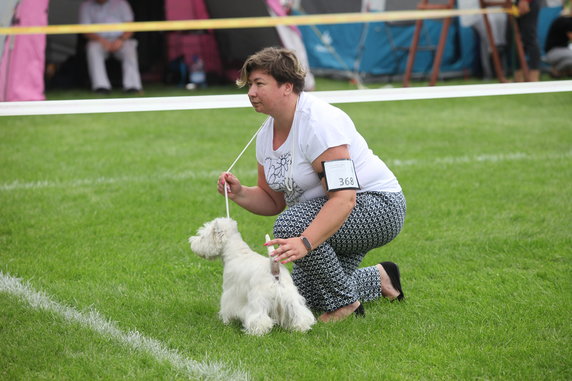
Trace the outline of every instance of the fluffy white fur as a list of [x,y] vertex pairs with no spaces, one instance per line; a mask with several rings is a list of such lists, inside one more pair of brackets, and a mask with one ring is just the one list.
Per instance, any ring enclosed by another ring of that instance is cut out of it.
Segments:
[[223,293],[221,299],[220,317],[226,325],[233,319],[239,319],[242,323],[246,333],[254,335],[263,335],[268,333],[276,323],[288,330],[304,332],[309,330],[316,321],[314,316],[305,304],[305,300],[298,292],[287,269],[280,264],[279,281],[270,272],[270,259],[251,250],[243,240],[238,230],[236,221],[229,218],[218,218],[207,223],[199,229],[197,235],[189,238],[191,250],[201,257],[208,259],[214,259],[221,257],[224,265],[223,278]]

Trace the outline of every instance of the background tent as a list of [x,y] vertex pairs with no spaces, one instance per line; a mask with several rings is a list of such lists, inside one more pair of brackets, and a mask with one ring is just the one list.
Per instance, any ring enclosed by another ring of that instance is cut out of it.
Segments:
[[[413,25],[401,27],[388,32],[389,24],[382,22],[332,25],[301,26],[312,70],[318,75],[336,75],[365,81],[369,80],[392,79],[404,72],[406,59],[398,59],[392,47],[406,47],[410,45],[414,29]],[[440,73],[442,77],[456,77],[468,75],[471,71],[474,59],[474,43],[470,40],[472,32],[460,29],[458,19],[454,19],[449,31]],[[359,12],[370,8],[366,2],[349,2],[341,0],[302,0],[298,12],[304,14]],[[432,67],[433,53],[428,51],[418,51],[413,69],[413,73],[418,73],[417,77],[428,74]],[[441,28],[441,22],[436,20],[424,21],[424,29],[430,43],[437,45]],[[376,6],[375,10],[385,10],[383,3]],[[470,49],[464,50],[464,46]]]
[[[245,58],[262,47],[280,45],[281,39],[275,28],[187,31],[169,32],[139,32],[135,34],[139,42],[139,61],[143,82],[164,81],[177,82],[173,77],[180,76],[180,64],[189,66],[195,54],[203,59],[209,82],[232,81]],[[400,62],[392,51],[388,40],[387,25],[383,22],[334,25],[299,26],[312,72],[319,75],[331,75],[368,81],[396,79],[404,70],[406,60]],[[270,14],[264,0],[251,0],[244,2],[229,0],[130,0],[137,21],[266,16]],[[46,55],[48,74],[55,73],[49,83],[56,86],[87,86],[88,78],[80,37],[72,35],[49,35]],[[479,39],[474,29],[464,25],[456,17],[451,26],[440,72],[442,77],[465,77],[478,74],[480,70]],[[385,0],[358,1],[336,0],[297,0],[300,5],[295,12],[312,14],[368,11],[383,11]],[[77,11],[82,0],[50,0],[49,24],[72,24],[77,22]],[[560,7],[548,7],[541,10],[539,21],[539,39],[542,48],[546,32],[551,22],[558,14]],[[432,64],[433,55],[429,52],[418,52],[413,70],[420,77],[428,74]],[[428,37],[436,43],[441,27],[440,21],[430,20],[425,23]],[[408,47],[413,33],[413,27],[404,29],[395,35],[395,42]]]
[[[221,29],[215,31],[219,48],[222,53],[223,64],[227,67],[235,68],[239,68],[247,57],[253,53],[265,47],[282,45],[275,28],[267,27],[266,28],[246,29]],[[205,0],[209,13],[211,18],[259,17],[270,17],[265,0],[234,1],[221,0]]]
[[[237,71],[247,56],[264,47],[281,45],[281,41],[275,28],[256,29],[242,29],[154,32],[137,32],[134,37],[140,42],[138,47],[140,68],[143,82],[166,80],[179,84],[182,74],[181,63],[190,66],[194,56],[202,57],[209,82],[233,81]],[[136,21],[183,20],[193,19],[270,16],[264,0],[251,0],[247,2],[237,2],[225,0],[129,0],[134,12]],[[53,67],[54,75],[49,84],[56,87],[81,85],[87,86],[88,78],[83,50],[82,37],[77,35],[49,35],[48,40],[47,63]],[[49,25],[77,23],[79,6],[83,0],[50,0]]]
[[[411,43],[415,26],[401,28],[395,31],[391,40],[388,36],[388,24],[382,22],[332,25],[300,26],[312,70],[317,75],[332,75],[366,81],[375,81],[396,80],[405,70],[406,59],[399,60],[392,46],[408,47]],[[454,18],[448,33],[446,46],[440,69],[440,78],[468,77],[482,74],[482,68],[479,51],[480,39],[475,29],[463,22],[458,18]],[[341,0],[299,0],[299,8],[294,11],[300,14],[339,13],[367,11],[385,11],[386,0],[345,1]],[[558,0],[550,0],[543,3],[538,22],[538,39],[542,49],[549,25],[561,10],[562,1]],[[428,76],[432,68],[434,54],[429,51],[418,51],[413,69],[414,77],[421,78]],[[437,45],[442,23],[438,20],[426,20],[424,25],[429,45]],[[514,47],[509,45],[508,69],[513,65],[510,56]],[[478,7],[477,1],[472,8]],[[507,36],[509,41],[513,36]]]
[[[0,101],[31,101],[44,99],[44,73],[45,35],[24,35],[6,36],[0,35]],[[0,7],[0,19],[3,26],[21,26],[46,25],[48,0],[2,0]]]
[[[47,35],[46,58],[47,85],[55,88],[78,87],[88,87],[89,79],[84,49],[85,40],[82,36],[75,34]],[[165,51],[165,40],[163,32],[138,32],[134,35],[138,41],[139,64],[143,82],[161,81],[163,78],[166,58]],[[49,0],[48,25],[77,24],[78,20],[79,7],[83,0]],[[129,0],[135,16],[135,21],[150,21],[165,20],[165,9],[164,0]],[[117,67],[111,75],[112,82],[116,82],[121,70]]]

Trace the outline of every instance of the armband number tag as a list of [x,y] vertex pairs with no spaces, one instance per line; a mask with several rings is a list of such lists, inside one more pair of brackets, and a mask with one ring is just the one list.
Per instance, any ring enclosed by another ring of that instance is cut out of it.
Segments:
[[324,161],[322,163],[326,180],[327,191],[333,191],[349,189],[360,189],[353,161],[350,159],[339,159],[341,160]]

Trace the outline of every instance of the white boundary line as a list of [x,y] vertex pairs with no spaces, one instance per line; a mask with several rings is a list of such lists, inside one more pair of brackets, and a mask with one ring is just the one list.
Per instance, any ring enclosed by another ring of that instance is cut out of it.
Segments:
[[[219,175],[221,171],[188,171],[179,173],[162,173],[155,176],[150,175],[140,176],[126,176],[106,178],[105,177],[81,179],[62,181],[45,180],[28,182],[24,182],[17,180],[7,183],[0,183],[0,192],[5,191],[5,192],[25,190],[32,190],[54,188],[75,188],[111,184],[140,183],[155,182],[159,180],[171,180],[204,179],[215,178]],[[572,151],[559,153],[553,152],[542,154],[532,154],[520,152],[499,154],[486,154],[471,156],[448,157],[436,158],[430,161],[414,159],[409,160],[391,159],[387,160],[386,162],[390,168],[397,167],[443,165],[451,165],[469,163],[490,163],[527,160],[548,160],[567,159],[572,158]],[[244,176],[256,176],[256,170],[247,170],[245,171],[238,171]]]
[[[161,97],[123,98],[79,100],[46,101],[24,102],[8,102],[0,103],[0,116],[36,115],[75,114],[124,112],[157,111],[239,108],[251,107],[250,103],[246,94],[228,95]],[[330,103],[348,103],[448,98],[508,95],[558,92],[572,92],[572,80],[565,81],[549,81],[520,83],[444,86],[406,88],[329,91],[317,91],[312,93]]]
[[42,292],[36,291],[28,284],[12,276],[6,275],[0,270],[0,291],[11,295],[25,302],[33,309],[51,312],[72,323],[77,323],[102,335],[112,338],[120,343],[138,351],[146,352],[155,358],[158,362],[166,361],[179,371],[187,375],[189,379],[236,380],[249,380],[249,375],[245,373],[231,370],[225,365],[218,363],[201,363],[183,356],[176,350],[167,348],[164,344],[157,340],[147,337],[136,331],[123,332],[118,326],[101,315],[96,311],[81,312],[73,308],[60,304]]
[[[30,189],[53,188],[76,188],[86,186],[107,185],[129,183],[145,183],[160,180],[200,179],[217,178],[222,171],[186,171],[178,173],[161,173],[154,176],[144,175],[146,176],[134,176],[104,177],[69,180],[60,181],[54,180],[43,180],[28,182],[23,182],[16,180],[9,183],[0,183],[0,191],[23,190]],[[251,171],[250,175],[254,175],[257,171]]]

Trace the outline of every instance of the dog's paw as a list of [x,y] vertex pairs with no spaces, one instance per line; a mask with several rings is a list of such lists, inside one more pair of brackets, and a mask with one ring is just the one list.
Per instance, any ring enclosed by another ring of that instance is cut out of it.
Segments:
[[281,324],[284,328],[292,331],[301,332],[305,332],[309,331],[316,322],[316,319],[312,312],[304,306],[298,306],[300,307],[289,310],[290,314],[285,316],[281,320]]
[[308,324],[310,323],[304,323],[300,324],[296,324],[289,327],[290,330],[296,332],[307,332],[311,330],[314,323]]
[[286,328],[292,331],[299,332],[305,332],[309,331],[316,322],[315,316],[309,312],[297,316],[293,320],[288,323]]
[[222,320],[223,324],[227,325],[231,323],[232,319],[231,318],[223,317],[222,319],[221,317],[221,322]]
[[223,310],[219,311],[219,317],[222,322],[226,325],[230,324],[233,320],[237,319],[238,317],[227,311],[221,311]]
[[262,336],[267,334],[271,331],[272,327],[250,327],[248,328],[244,328],[243,330],[246,334],[254,336]]
[[259,318],[247,321],[243,323],[244,332],[250,335],[261,336],[266,334],[270,332],[274,326],[274,322],[269,316],[264,316]]

